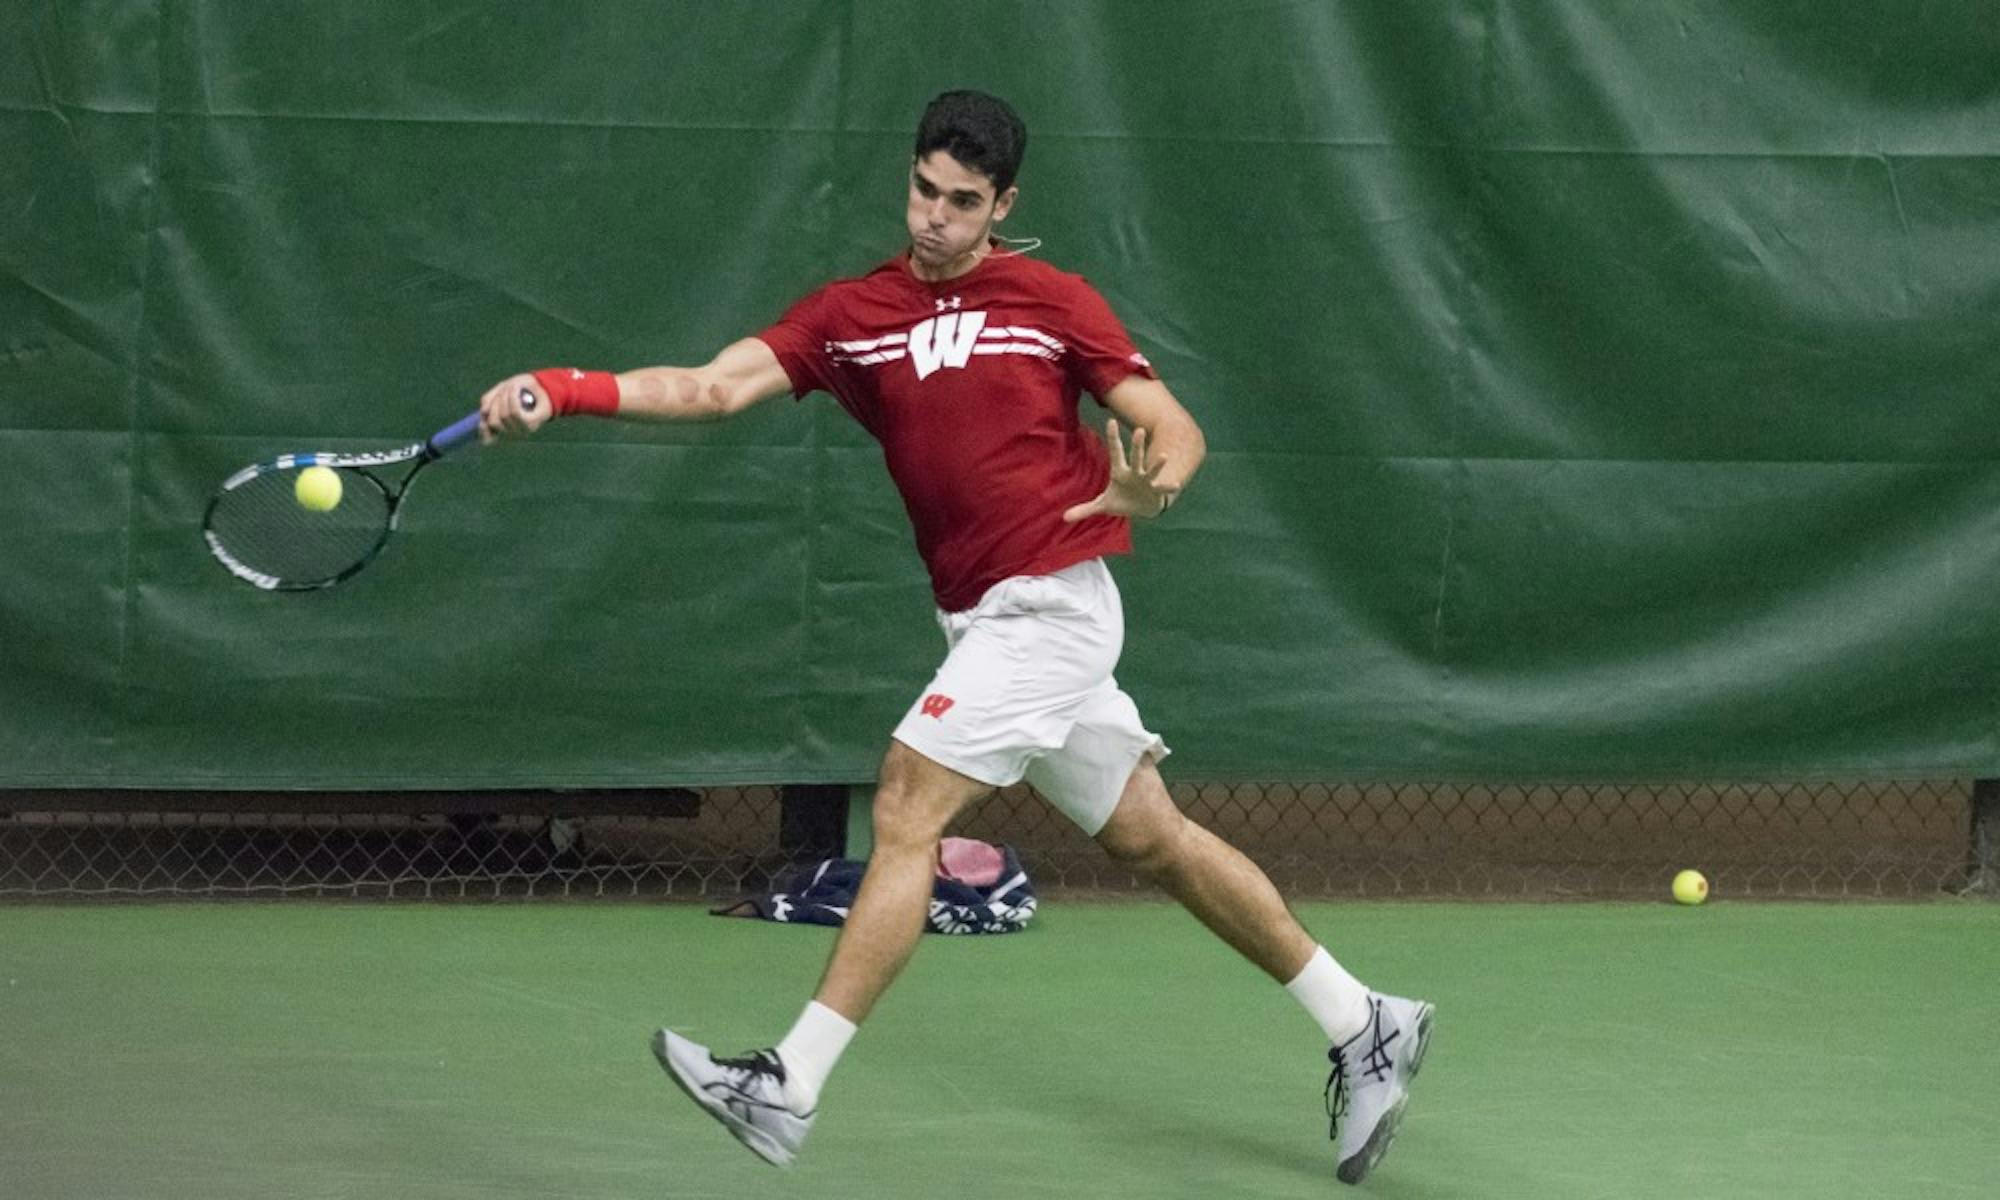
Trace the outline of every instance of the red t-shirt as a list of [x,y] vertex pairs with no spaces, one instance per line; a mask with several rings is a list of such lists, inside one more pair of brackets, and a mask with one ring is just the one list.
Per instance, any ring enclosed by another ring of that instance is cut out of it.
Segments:
[[1156,377],[1102,297],[1084,279],[1019,254],[999,251],[956,279],[934,283],[915,278],[902,254],[860,277],[833,282],[805,297],[758,337],[774,351],[799,398],[814,390],[828,391],[881,443],[890,475],[901,493],[940,608],[956,612],[973,606],[988,587],[1010,576],[1050,573],[1089,558],[1130,551],[1130,526],[1124,518],[1096,517],[1065,525],[1062,512],[1101,493],[1110,475],[1101,429],[1085,428],[1078,416],[1078,396],[1086,390],[1099,399],[1130,374]]

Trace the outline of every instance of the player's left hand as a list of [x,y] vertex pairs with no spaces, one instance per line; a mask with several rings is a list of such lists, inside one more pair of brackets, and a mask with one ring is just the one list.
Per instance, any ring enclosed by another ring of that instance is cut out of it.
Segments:
[[1160,482],[1168,459],[1163,457],[1147,460],[1147,431],[1142,427],[1135,429],[1131,439],[1131,452],[1128,458],[1117,420],[1107,421],[1105,438],[1110,460],[1110,476],[1104,491],[1092,500],[1069,508],[1063,515],[1064,522],[1073,522],[1097,515],[1149,518],[1158,516],[1171,504],[1181,489]]

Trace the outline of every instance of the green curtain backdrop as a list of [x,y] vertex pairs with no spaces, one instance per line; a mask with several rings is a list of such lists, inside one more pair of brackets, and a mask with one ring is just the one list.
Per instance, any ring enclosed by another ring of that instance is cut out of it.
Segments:
[[0,8],[0,781],[1,786],[442,787],[867,779],[889,729],[941,654],[923,575],[874,446],[826,397],[768,404],[726,425],[670,430],[578,421],[429,471],[389,554],[350,586],[275,597],[236,584],[209,560],[195,533],[206,494],[234,465],[284,450],[396,445],[459,417],[494,378],[535,365],[697,363],[824,279],[861,270],[899,247],[902,177],[916,113],[937,90],[974,85],[1011,97],[1033,130],[1012,231],[1097,283],[1209,435],[1211,460],[1190,496],[1118,563],[1131,625],[1120,677],[1192,775],[1575,778],[2000,772],[2000,22],[1989,0],[1499,0],[980,4],[461,0],[17,0]]

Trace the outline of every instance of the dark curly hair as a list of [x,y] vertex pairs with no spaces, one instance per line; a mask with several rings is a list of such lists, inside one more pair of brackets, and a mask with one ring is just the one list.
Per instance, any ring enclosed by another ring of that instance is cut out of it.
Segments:
[[1024,123],[1004,100],[979,91],[954,90],[940,94],[927,105],[917,128],[914,157],[920,159],[940,148],[964,165],[986,175],[993,183],[997,194],[1005,192],[1013,184],[1025,153],[1028,134]]

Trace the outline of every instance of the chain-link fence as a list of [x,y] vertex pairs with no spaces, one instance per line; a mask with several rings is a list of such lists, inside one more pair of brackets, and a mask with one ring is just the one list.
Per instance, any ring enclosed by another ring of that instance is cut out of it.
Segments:
[[[1994,893],[2000,786],[1968,780],[1863,783],[1603,785],[1184,783],[1173,788],[1181,808],[1255,859],[1290,897],[1659,898],[1679,867],[1702,868],[1721,897],[1918,897],[1950,892]],[[639,793],[381,794],[0,793],[0,897],[328,896],[406,898],[586,896],[721,900],[758,890],[786,866],[844,853],[849,789],[740,787]],[[1014,846],[1044,894],[1134,894],[1146,889],[1025,786],[1004,789],[966,812],[952,832]]]
[[[1966,889],[1974,788],[1970,782],[1757,785],[1191,784],[1174,789],[1183,810],[1242,849],[1292,896],[1485,898],[1662,897],[1677,869],[1698,866],[1720,894],[1735,897],[1919,896]],[[1124,890],[1142,885],[1107,860],[1060,817],[1027,797],[1002,797],[971,813],[970,834],[1000,841],[1014,828],[1030,831],[1035,863],[1048,863],[1061,887]]]

